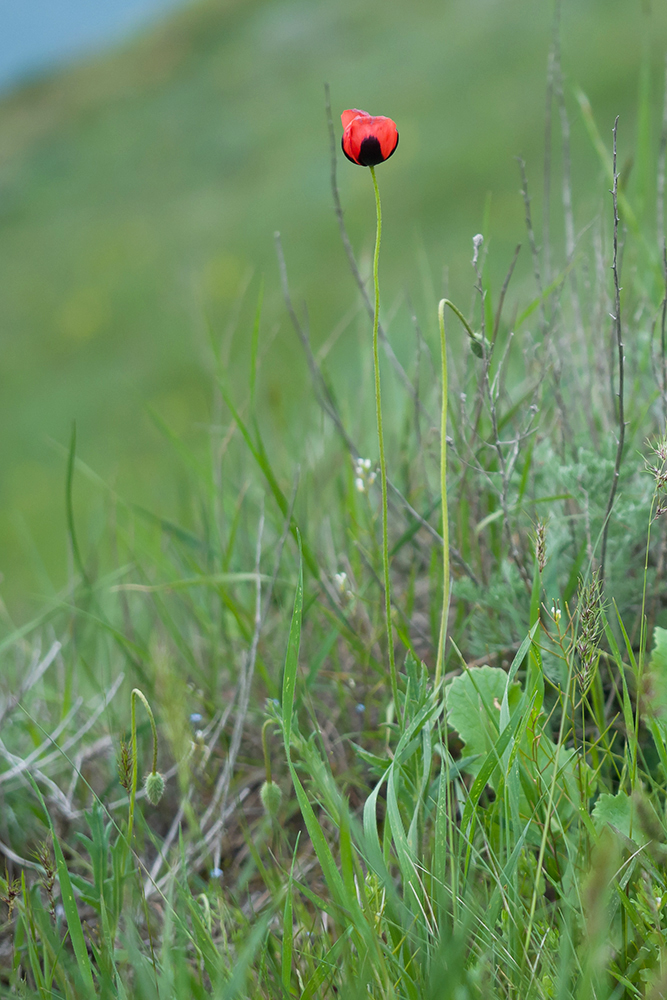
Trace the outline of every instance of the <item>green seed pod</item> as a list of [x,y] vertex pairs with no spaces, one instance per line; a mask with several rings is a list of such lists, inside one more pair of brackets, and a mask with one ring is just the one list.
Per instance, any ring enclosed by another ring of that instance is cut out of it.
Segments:
[[279,786],[274,782],[265,781],[262,786],[260,792],[260,796],[264,810],[267,816],[275,820],[280,807],[282,796],[282,792]]
[[158,804],[164,792],[165,784],[164,778],[159,772],[155,771],[147,775],[144,782],[144,787],[146,795],[150,803],[154,806]]

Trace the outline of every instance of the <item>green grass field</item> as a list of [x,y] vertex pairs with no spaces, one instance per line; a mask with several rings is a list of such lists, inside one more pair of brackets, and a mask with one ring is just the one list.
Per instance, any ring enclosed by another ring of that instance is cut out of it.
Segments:
[[[215,341],[223,340],[232,378],[248,378],[248,331],[262,279],[266,296],[261,335],[267,353],[257,399],[277,430],[287,473],[299,457],[291,445],[308,375],[282,299],[272,233],[280,230],[296,300],[306,302],[316,346],[347,324],[326,364],[342,394],[359,365],[359,301],[343,253],[332,208],[323,84],[329,82],[335,111],[360,104],[399,121],[402,154],[386,169],[385,307],[396,352],[407,361],[415,346],[410,310],[415,308],[427,335],[434,338],[432,303],[445,283],[453,295],[468,302],[470,238],[483,228],[490,247],[489,280],[497,287],[524,232],[517,155],[525,157],[538,227],[543,185],[546,74],[552,17],[549,6],[514,0],[472,9],[468,3],[237,3],[230,1],[195,5],[143,40],[103,59],[27,86],[0,104],[1,183],[0,298],[3,304],[3,374],[0,430],[4,469],[1,498],[4,599],[21,618],[57,592],[67,579],[63,493],[66,448],[73,419],[77,422],[80,456],[129,501],[185,518],[179,472],[150,418],[155,410],[198,456],[204,454],[211,411],[208,323]],[[607,192],[573,95],[575,86],[587,93],[606,140],[615,114],[621,114],[620,157],[626,170],[636,144],[642,72],[647,74],[649,149],[656,156],[667,16],[660,4],[649,15],[636,3],[605,1],[563,6],[563,68],[571,124],[577,231],[599,210]],[[367,268],[372,247],[372,205],[362,171],[341,170],[340,185],[352,242]],[[89,546],[100,546],[107,517],[98,493],[79,486],[77,503]],[[634,163],[629,178],[648,217],[653,210],[646,162]],[[526,246],[517,265],[517,287],[532,274]],[[554,214],[550,242],[562,245],[562,227]]]
[[[5,305],[2,530],[3,567],[0,705],[0,997],[154,1000],[261,998],[412,1000],[657,1000],[667,995],[667,258],[664,251],[666,9],[633,3],[564,4],[556,30],[551,5],[496,3],[351,4],[254,3],[197,4],[122,51],[19,90],[0,105],[0,294]],[[371,174],[341,157],[339,113],[352,105],[394,117],[401,135],[396,155],[376,169],[382,200],[378,314],[374,307],[375,210]],[[324,82],[331,90],[336,179],[333,193]]]

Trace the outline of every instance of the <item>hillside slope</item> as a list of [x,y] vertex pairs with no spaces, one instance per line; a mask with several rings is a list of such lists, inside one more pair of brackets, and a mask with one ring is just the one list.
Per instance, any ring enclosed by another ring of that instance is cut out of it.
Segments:
[[[287,440],[306,374],[284,316],[273,244],[273,230],[281,230],[296,298],[307,300],[314,340],[320,343],[356,302],[331,206],[323,82],[330,82],[334,113],[353,105],[395,117],[402,137],[397,155],[380,171],[385,213],[382,271],[386,311],[410,294],[428,329],[429,287],[439,287],[444,268],[453,291],[469,302],[471,236],[482,227],[487,192],[492,192],[489,224],[496,281],[525,231],[515,154],[526,157],[538,217],[542,180],[545,76],[551,28],[549,5],[527,0],[426,0],[389,4],[381,0],[209,0],[187,9],[136,42],[113,54],[27,86],[0,104],[0,446],[4,473],[0,490],[0,543],[5,599],[15,605],[29,594],[45,595],[65,580],[64,456],[50,441],[66,445],[72,420],[77,420],[80,456],[131,500],[172,513],[177,507],[177,475],[147,413],[155,408],[176,432],[205,447],[210,394],[204,315],[217,339],[225,334],[242,291],[249,283],[229,353],[231,370],[243,395],[250,319],[262,274],[266,282],[263,336],[274,335],[261,386],[267,409]],[[667,10],[661,4],[648,16],[638,0],[580,0],[563,4],[563,57],[567,81],[586,90],[606,138],[616,113],[621,115],[621,153],[634,142],[637,94],[643,54],[653,88],[652,106],[657,147]],[[372,239],[373,207],[368,173],[343,162],[338,174],[353,244],[367,254]],[[600,203],[600,169],[571,98],[575,179],[580,191],[589,191],[591,215]],[[349,334],[331,363],[340,374],[357,366],[357,335]],[[76,499],[84,527],[97,500],[81,486]],[[399,351],[411,336],[407,313],[391,329]],[[527,253],[522,259],[523,275],[531,271]]]

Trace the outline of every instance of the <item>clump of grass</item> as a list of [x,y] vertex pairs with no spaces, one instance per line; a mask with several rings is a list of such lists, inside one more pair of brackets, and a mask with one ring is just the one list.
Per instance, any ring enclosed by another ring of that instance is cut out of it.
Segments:
[[[11,637],[18,691],[2,707],[0,848],[7,856],[0,975],[7,995],[74,997],[334,997],[421,998],[662,996],[667,955],[666,798],[667,624],[660,587],[665,568],[663,411],[654,332],[666,299],[663,271],[605,146],[599,153],[614,182],[611,209],[574,240],[569,174],[564,179],[565,250],[559,271],[556,245],[539,252],[525,166],[520,166],[536,289],[513,288],[516,254],[496,296],[487,279],[488,241],[474,237],[470,311],[436,294],[415,327],[420,359],[441,353],[428,378],[390,349],[393,325],[373,309],[375,343],[386,347],[386,481],[376,482],[372,432],[324,369],[290,300],[285,261],[278,244],[288,310],[303,345],[322,421],[304,419],[300,470],[289,482],[252,408],[261,368],[261,304],[256,313],[249,392],[225,384],[223,365],[215,365],[217,421],[210,469],[190,468],[195,530],[116,504],[118,570],[102,579],[77,545],[78,579],[67,602]],[[658,435],[650,466],[654,490],[636,455],[648,435]],[[137,780],[152,737],[152,764],[144,790]],[[603,341],[599,321],[614,300],[614,321]],[[632,352],[618,354],[620,314]],[[32,860],[46,828],[54,848]],[[354,273],[366,287],[338,212]],[[146,726],[135,718],[137,698],[149,712]],[[76,468],[73,444],[68,465],[68,497]],[[372,349],[372,330],[363,317],[364,350]],[[617,243],[623,235],[623,296]],[[163,735],[157,771],[157,725]],[[562,105],[563,142],[570,134]]]

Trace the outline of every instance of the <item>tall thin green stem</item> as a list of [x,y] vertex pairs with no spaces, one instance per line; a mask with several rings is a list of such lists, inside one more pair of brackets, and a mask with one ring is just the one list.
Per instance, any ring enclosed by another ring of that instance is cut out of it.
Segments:
[[387,480],[382,415],[378,337],[379,319],[379,282],[378,271],[382,221],[380,196],[374,167],[370,166],[370,170],[375,192],[377,225],[373,267],[374,295],[373,348],[376,411],[381,479],[382,505],[382,538],[386,628],[392,695],[397,717],[400,722],[401,714],[398,696],[398,689],[394,650],[391,614],[391,597],[388,536],[388,507]]
[[268,744],[268,737],[267,732],[269,727],[274,723],[272,719],[267,719],[262,728],[262,743],[265,767],[266,779],[267,784],[273,784],[272,778],[271,759]]
[[440,473],[443,551],[443,585],[442,608],[435,674],[435,687],[439,684],[442,676],[444,661],[444,652],[449,606],[450,583],[449,542],[446,471],[447,467],[447,440],[446,433],[447,425],[448,379],[444,309],[449,300],[443,299],[439,302],[438,313],[440,335],[442,394],[441,421],[441,452]]
[[153,756],[152,773],[157,772],[158,737],[156,723],[150,706],[146,698],[139,688],[134,688],[131,693],[131,734],[132,756],[132,777],[130,795],[127,840],[127,844],[131,847],[138,776],[138,756],[136,726],[136,698],[139,697],[143,703],[149,717],[153,738]]

